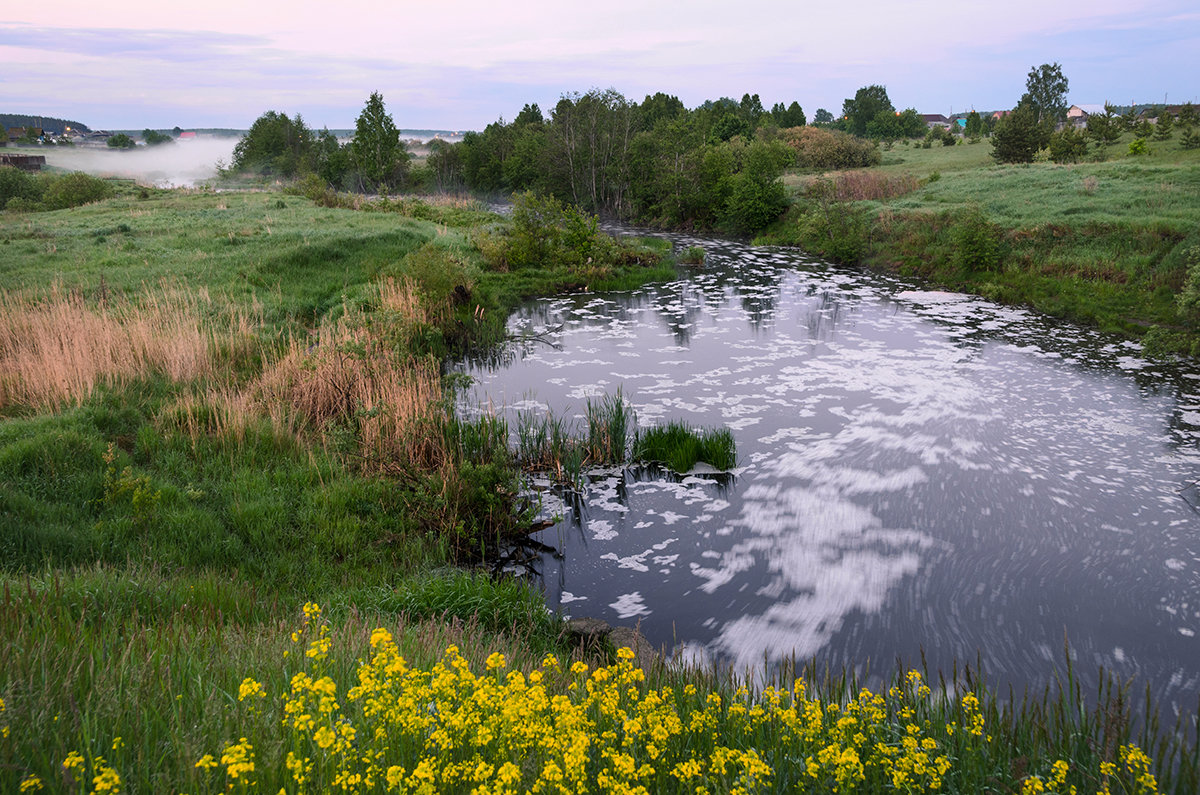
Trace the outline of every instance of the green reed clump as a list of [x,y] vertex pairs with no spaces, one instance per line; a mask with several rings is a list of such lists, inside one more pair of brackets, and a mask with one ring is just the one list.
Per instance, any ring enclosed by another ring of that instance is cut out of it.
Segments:
[[701,265],[705,262],[706,256],[705,248],[697,245],[686,247],[679,255],[679,262],[683,264],[696,265]]
[[615,395],[605,395],[595,402],[588,398],[586,406],[587,435],[586,452],[588,462],[594,465],[610,465],[624,463],[627,459],[627,452],[629,445],[629,430],[635,419],[633,409],[625,402],[622,392],[619,388]]
[[559,482],[576,485],[580,482],[585,462],[585,451],[582,443],[572,429],[562,418],[549,414],[538,416],[530,412],[522,412],[518,418],[516,459],[525,470],[546,472]]
[[736,466],[736,450],[732,432],[727,428],[711,429],[693,429],[685,423],[672,421],[663,426],[637,433],[633,446],[633,457],[634,461],[662,463],[681,473],[689,471],[700,461],[722,470],[728,470]]
[[551,414],[539,416],[524,412],[519,418],[515,456],[518,464],[527,470],[547,472],[561,483],[576,486],[580,483],[583,470],[589,467],[619,465],[631,462],[651,462],[663,464],[679,472],[687,472],[700,461],[722,470],[732,469],[736,464],[736,450],[732,432],[727,429],[695,429],[677,421],[644,432],[636,430],[636,415],[619,389],[616,394],[588,400],[586,405],[585,428],[582,433],[571,423]]

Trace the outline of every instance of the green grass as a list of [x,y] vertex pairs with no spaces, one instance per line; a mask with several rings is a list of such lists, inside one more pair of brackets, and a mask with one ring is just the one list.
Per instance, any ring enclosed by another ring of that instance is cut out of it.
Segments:
[[[918,277],[943,287],[981,294],[1005,303],[1029,305],[1046,313],[1138,338],[1155,326],[1182,332],[1180,347],[1188,348],[1186,321],[1177,313],[1176,300],[1186,280],[1186,250],[1200,242],[1200,150],[1184,150],[1177,141],[1151,141],[1148,155],[1128,155],[1129,134],[1105,150],[1106,161],[1063,165],[1044,162],[1022,165],[996,165],[988,142],[926,149],[898,144],[885,154],[884,163],[872,172],[912,174],[922,182],[917,190],[889,200],[852,202],[835,211],[840,224],[825,224],[826,213],[801,211],[814,200],[800,198],[800,205],[762,235],[761,242],[797,245],[841,262],[861,263]],[[816,175],[796,174],[787,180],[798,193],[804,191]],[[993,231],[982,237],[974,233],[981,219]],[[981,243],[995,250],[979,250]]]
[[633,443],[633,456],[636,461],[663,464],[680,473],[687,473],[699,462],[704,462],[719,470],[730,470],[736,466],[736,456],[735,445],[731,431],[725,428],[715,429],[693,429],[685,423],[672,421],[663,426],[638,431]]

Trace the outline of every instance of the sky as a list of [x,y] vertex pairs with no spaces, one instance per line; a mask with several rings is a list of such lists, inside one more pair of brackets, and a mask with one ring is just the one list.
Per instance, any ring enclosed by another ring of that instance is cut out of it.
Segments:
[[722,96],[759,95],[765,106],[798,101],[810,118],[819,107],[839,114],[843,101],[865,85],[883,84],[895,106],[930,114],[1011,108],[1021,96],[1031,67],[1058,62],[1069,81],[1069,103],[1200,101],[1200,5],[1194,0],[859,0],[855,2],[727,0],[577,2],[573,0],[410,2],[280,0],[108,3],[57,0],[45,3],[8,3],[0,13],[0,111],[69,118],[99,129],[247,127],[265,110],[302,115],[310,127],[351,128],[371,92],[379,91],[399,128],[476,130],[535,101],[547,113],[564,93],[613,88],[635,102],[658,91],[678,96],[689,108]]

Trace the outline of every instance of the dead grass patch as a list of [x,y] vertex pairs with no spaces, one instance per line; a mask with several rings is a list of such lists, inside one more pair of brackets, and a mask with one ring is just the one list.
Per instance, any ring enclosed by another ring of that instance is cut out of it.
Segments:
[[208,295],[166,286],[135,301],[105,298],[89,301],[80,293],[55,284],[45,296],[5,294],[0,298],[0,407],[21,403],[43,408],[85,400],[98,385],[118,383],[157,372],[179,382],[212,374],[214,365],[214,338],[203,328],[201,303],[208,303]]
[[909,194],[920,187],[920,181],[914,174],[894,174],[875,171],[861,170],[837,173],[834,178],[835,186],[835,199],[843,201],[886,200]]

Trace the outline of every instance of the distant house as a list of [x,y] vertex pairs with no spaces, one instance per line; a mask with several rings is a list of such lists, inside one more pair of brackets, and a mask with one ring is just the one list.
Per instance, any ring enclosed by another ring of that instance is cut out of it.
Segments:
[[8,142],[16,142],[21,140],[32,134],[32,137],[40,140],[44,135],[44,129],[35,127],[12,127],[7,129]]
[[1067,112],[1067,123],[1077,127],[1082,127],[1086,126],[1088,117],[1092,115],[1104,116],[1106,112],[1105,104],[1088,103],[1084,104],[1072,105]]
[[1010,110],[1000,110],[1002,111],[997,111],[991,114],[991,118],[995,120],[999,120],[1005,118],[1013,112]]
[[945,116],[941,114],[921,114],[921,118],[928,128],[939,127],[949,127],[950,125],[949,119]]
[[196,140],[198,137],[196,131],[184,131],[179,134],[178,140],[182,141],[191,140]]

